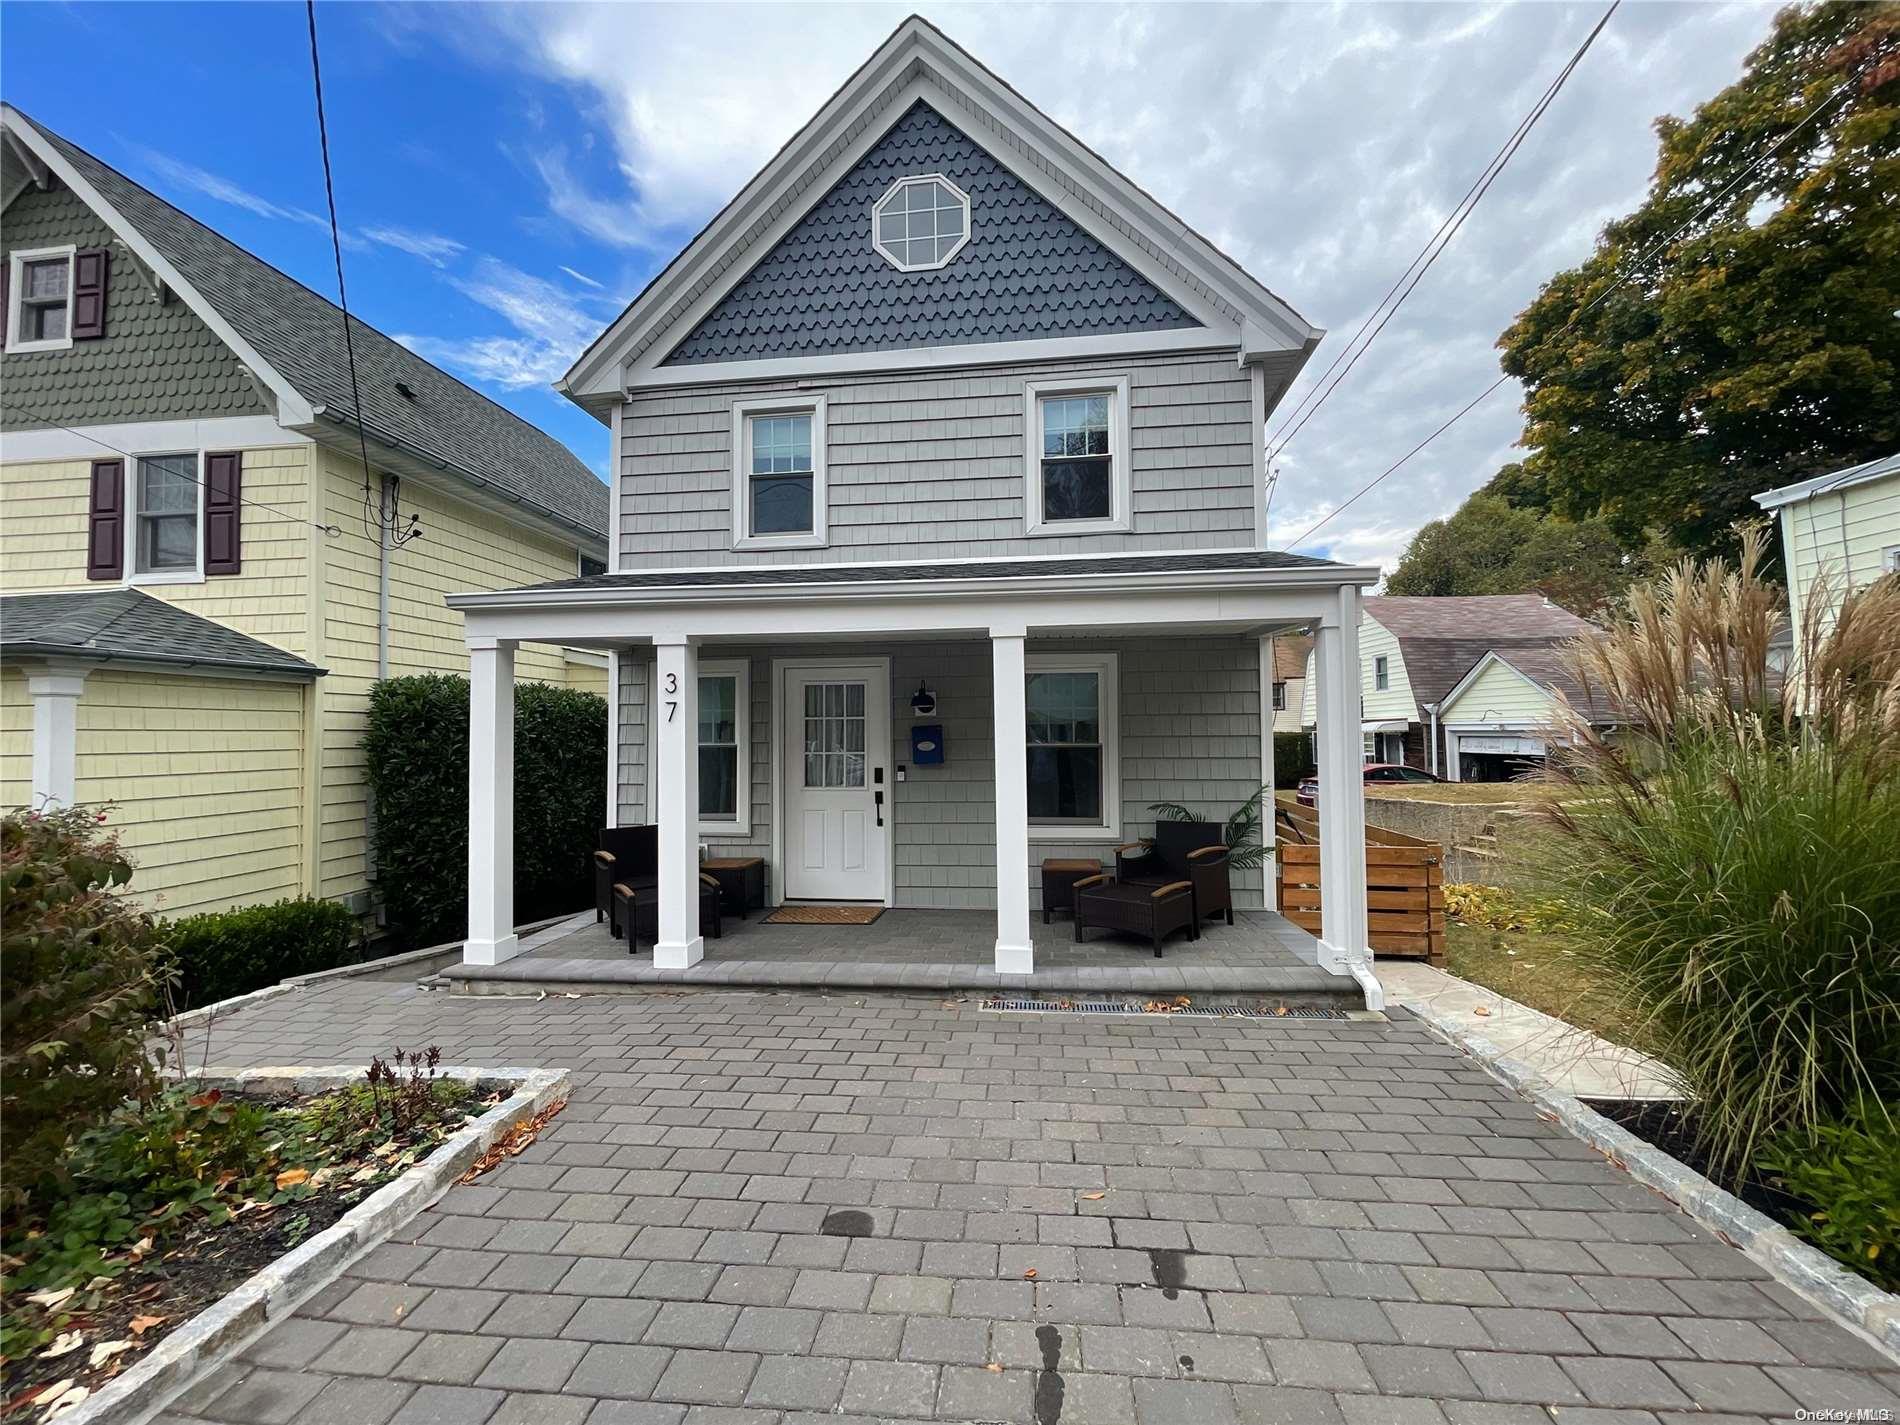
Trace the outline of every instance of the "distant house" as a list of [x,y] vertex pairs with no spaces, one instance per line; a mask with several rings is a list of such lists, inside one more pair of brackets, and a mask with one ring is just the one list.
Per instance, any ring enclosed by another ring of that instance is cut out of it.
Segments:
[[1275,733],[1300,732],[1304,726],[1301,712],[1307,673],[1307,664],[1314,642],[1310,635],[1290,634],[1273,639],[1272,676],[1269,694],[1272,713],[1272,726]]
[[[1548,750],[1546,733],[1555,720],[1559,693],[1574,709],[1587,707],[1586,693],[1563,667],[1562,645],[1593,630],[1590,624],[1535,594],[1461,597],[1369,597],[1364,600],[1360,636],[1363,750],[1366,761],[1407,764],[1453,780],[1504,781],[1542,762]],[[1304,725],[1313,725],[1313,705],[1310,696],[1301,705]]]
[[[370,908],[369,810],[361,747],[369,688],[381,675],[468,670],[460,617],[444,605],[445,593],[495,581],[571,577],[605,567],[608,495],[603,483],[559,443],[368,326],[352,324],[363,407],[355,418],[338,308],[52,132],[0,105],[0,202],[4,202],[4,351],[0,362],[0,799],[7,806],[106,802],[139,868],[134,887],[148,905],[175,914],[311,893]],[[605,657],[548,646],[521,650],[519,677],[605,691]],[[373,507],[387,501],[420,518],[421,538],[394,549],[380,536]]]
[[[1790,597],[1791,622],[1796,631],[1804,624],[1815,580],[1825,572],[1831,581],[1834,600],[1850,589],[1863,587],[1885,574],[1900,572],[1900,452],[1862,464],[1756,495],[1755,502],[1774,515],[1778,524]],[[1834,611],[1830,606],[1818,612],[1820,631],[1831,629]]]

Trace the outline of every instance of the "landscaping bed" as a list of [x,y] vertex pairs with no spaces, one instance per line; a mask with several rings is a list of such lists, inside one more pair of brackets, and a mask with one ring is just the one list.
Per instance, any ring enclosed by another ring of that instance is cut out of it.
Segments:
[[123,1108],[72,1141],[70,1190],[43,1210],[15,1215],[4,1248],[7,1292],[0,1332],[0,1413],[43,1409],[69,1395],[84,1400],[132,1368],[173,1332],[277,1260],[315,1238],[510,1095],[514,1086],[440,1074],[434,1049],[373,1064],[352,1083],[300,1084],[295,1080],[177,1084]]

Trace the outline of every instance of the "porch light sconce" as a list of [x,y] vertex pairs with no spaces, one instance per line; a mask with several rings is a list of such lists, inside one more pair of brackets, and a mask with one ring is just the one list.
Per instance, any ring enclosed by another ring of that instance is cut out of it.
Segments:
[[909,700],[913,716],[919,718],[933,716],[937,710],[937,699],[935,693],[927,688],[927,684],[921,681],[918,690]]

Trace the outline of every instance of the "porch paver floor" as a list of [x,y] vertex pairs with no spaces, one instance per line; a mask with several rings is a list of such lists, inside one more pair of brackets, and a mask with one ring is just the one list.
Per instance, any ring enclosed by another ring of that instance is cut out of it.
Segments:
[[1078,945],[1066,913],[1047,926],[1034,923],[1036,972],[1029,977],[997,975],[993,968],[994,920],[993,912],[892,909],[867,926],[769,924],[760,910],[744,921],[728,916],[721,939],[706,938],[704,961],[687,971],[654,970],[649,945],[634,953],[588,915],[537,936],[523,954],[496,967],[451,966],[445,973],[462,989],[530,984],[604,989],[611,982],[890,989],[1014,989],[1169,994],[1219,991],[1332,1000],[1350,1008],[1364,1005],[1357,983],[1316,968],[1313,938],[1273,912],[1239,912],[1234,927],[1217,921],[1203,925],[1199,941],[1178,936],[1166,942],[1161,960],[1143,939],[1097,930]]
[[[936,997],[652,993],[530,1001],[451,997],[387,983],[342,981],[272,999],[194,1032],[190,1055],[217,1064],[360,1061],[394,1046],[440,1045],[450,1062],[567,1066],[573,1100],[522,1156],[448,1195],[162,1417],[165,1421],[651,1425],[803,1425],[926,1420],[1049,1425],[1372,1425],[1690,1425],[1792,1418],[1796,1409],[1900,1410],[1900,1369],[1554,1126],[1404,1014],[1389,1023],[995,1015]],[[841,1236],[840,1210],[868,1218]]]

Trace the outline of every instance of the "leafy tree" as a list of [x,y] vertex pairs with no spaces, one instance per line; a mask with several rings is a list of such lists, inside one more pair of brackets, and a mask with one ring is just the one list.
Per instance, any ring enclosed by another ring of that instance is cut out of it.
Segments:
[[1387,594],[1435,596],[1539,593],[1582,617],[1598,614],[1616,600],[1648,562],[1628,556],[1608,525],[1598,518],[1574,521],[1513,505],[1500,495],[1481,491],[1473,495],[1450,517],[1428,523],[1416,534],[1384,587]]
[[[1660,159],[1649,193],[1638,210],[1608,226],[1588,261],[1553,278],[1501,339],[1504,368],[1526,384],[1528,457],[1508,481],[1513,503],[1542,501],[1569,518],[1603,517],[1629,548],[1652,526],[1692,553],[1728,549],[1754,492],[1885,454],[1900,444],[1900,66],[1900,3],[1827,3],[1781,11],[1771,36],[1750,55],[1741,78],[1699,108],[1692,119],[1659,118]],[[1647,250],[1693,220],[1693,225],[1652,256]]]

